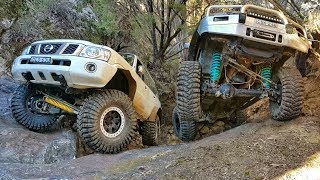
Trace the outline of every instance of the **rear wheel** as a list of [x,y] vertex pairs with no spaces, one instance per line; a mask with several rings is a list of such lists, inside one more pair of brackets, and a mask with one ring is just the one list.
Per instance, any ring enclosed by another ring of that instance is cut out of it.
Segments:
[[174,131],[176,135],[180,140],[185,141],[190,141],[194,140],[196,132],[195,123],[195,121],[188,121],[181,119],[181,117],[178,111],[177,107],[175,107],[173,111],[172,118],[172,122]]
[[34,131],[44,130],[48,129],[51,125],[55,123],[58,117],[57,115],[50,114],[49,109],[50,105],[43,101],[43,95],[37,92],[29,86],[25,85],[20,85],[15,91],[12,98],[11,103],[11,108],[13,116],[17,122],[21,124],[27,128]]
[[303,98],[304,90],[303,81],[300,73],[296,68],[292,68],[282,67],[273,76],[273,82],[277,85],[274,88],[274,94],[270,98],[270,109],[273,119],[280,121],[290,120],[300,115],[302,107]]
[[160,128],[160,119],[158,115],[155,121],[155,122],[146,121],[142,122],[141,126],[141,130],[142,140],[143,145],[151,146],[155,146],[159,144]]
[[116,153],[120,151],[127,146],[130,142],[134,134],[136,127],[136,116],[130,99],[127,95],[120,91],[114,90],[107,90],[102,92],[96,93],[86,98],[80,111],[77,123],[78,125],[78,130],[80,135],[84,141],[89,147],[98,152],[105,153]]

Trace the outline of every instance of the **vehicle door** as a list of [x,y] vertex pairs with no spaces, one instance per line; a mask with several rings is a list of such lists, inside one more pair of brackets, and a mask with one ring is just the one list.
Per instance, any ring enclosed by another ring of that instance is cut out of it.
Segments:
[[135,98],[136,103],[139,104],[140,108],[143,107],[143,110],[141,109],[145,115],[144,118],[148,118],[145,116],[149,116],[154,106],[156,95],[154,92],[156,92],[156,89],[155,84],[152,78],[146,69],[146,68],[141,62],[138,58],[136,61],[136,64],[132,67],[135,67],[135,70],[136,72],[139,76],[140,77],[137,83],[137,91],[138,95],[136,100]]

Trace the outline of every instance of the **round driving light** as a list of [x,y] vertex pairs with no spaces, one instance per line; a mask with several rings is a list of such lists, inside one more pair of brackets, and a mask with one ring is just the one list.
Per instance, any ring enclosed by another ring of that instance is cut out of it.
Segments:
[[92,63],[87,63],[85,66],[86,71],[90,72],[91,73],[95,72],[97,68],[96,64]]

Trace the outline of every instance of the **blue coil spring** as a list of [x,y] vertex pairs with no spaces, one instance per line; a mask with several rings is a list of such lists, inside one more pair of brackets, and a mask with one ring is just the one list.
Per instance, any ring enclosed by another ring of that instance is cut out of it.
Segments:
[[271,67],[269,66],[264,66],[261,71],[261,76],[265,79],[262,79],[262,81],[264,85],[266,88],[266,89],[270,89],[270,82],[266,81],[268,80],[271,81]]
[[221,54],[217,52],[214,52],[212,58],[211,68],[210,73],[210,79],[213,81],[218,81],[220,76],[221,66]]

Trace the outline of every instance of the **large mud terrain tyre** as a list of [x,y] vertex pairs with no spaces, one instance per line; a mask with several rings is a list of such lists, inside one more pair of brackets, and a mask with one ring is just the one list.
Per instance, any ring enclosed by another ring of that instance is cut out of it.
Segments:
[[55,123],[58,117],[54,115],[47,112],[40,112],[43,107],[45,103],[43,100],[43,95],[37,92],[29,86],[25,85],[20,85],[15,91],[12,98],[11,103],[11,108],[13,116],[17,122],[21,124],[25,127],[33,131],[47,130],[51,125]]
[[132,105],[132,101],[130,99],[127,95],[120,91],[114,90],[106,90],[94,94],[85,99],[81,108],[77,122],[78,126],[78,130],[81,137],[86,144],[91,148],[97,152],[104,153],[118,153],[129,144],[134,134],[136,127],[137,122],[135,112]]
[[277,98],[270,98],[270,102],[269,104],[272,117],[274,120],[283,121],[290,120],[300,115],[302,107],[303,100],[304,90],[303,80],[301,75],[297,69],[295,68],[281,67],[273,76],[273,82],[276,83],[278,88],[274,90],[276,91]]
[[142,140],[143,145],[151,146],[155,146],[159,144],[160,128],[160,119],[158,115],[155,122],[146,121],[142,122],[141,126],[141,130]]
[[195,61],[183,61],[180,66],[178,71],[177,82],[177,106],[179,113],[180,116],[183,121],[198,121],[201,115],[200,92],[200,86],[201,70],[199,62]]
[[201,116],[201,105],[200,92],[201,74],[201,70],[199,62],[195,61],[183,61],[180,66],[178,71],[177,82],[177,97],[176,95],[177,106],[175,111],[179,118],[172,121],[181,123],[174,125],[177,129],[176,133],[179,138],[184,141],[190,141],[194,139],[195,135],[195,122],[199,120]]
[[194,140],[195,134],[196,134],[195,121],[188,121],[182,120],[178,111],[177,107],[175,107],[173,111],[172,118],[172,122],[174,131],[177,137],[181,140],[187,142],[193,140]]

